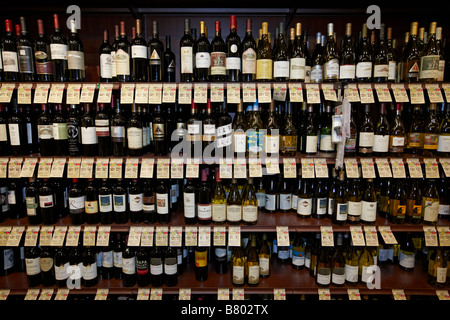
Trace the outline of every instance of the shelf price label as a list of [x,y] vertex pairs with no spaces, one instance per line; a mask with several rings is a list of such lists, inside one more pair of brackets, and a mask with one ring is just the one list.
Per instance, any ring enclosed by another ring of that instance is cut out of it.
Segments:
[[440,103],[444,102],[444,101],[441,90],[438,84],[425,84],[425,87],[427,91],[430,103]]
[[318,289],[319,300],[331,300],[331,298],[330,289],[326,288],[322,288],[324,289]]
[[439,162],[441,165],[445,175],[448,179],[450,176],[450,159],[445,159],[441,158],[440,157]]
[[157,164],[157,179],[169,179],[170,175],[170,159],[168,158],[159,158]]
[[229,83],[227,85],[227,103],[236,103],[236,104],[240,103],[241,98],[241,94],[240,85],[241,84]]
[[392,102],[392,100],[389,89],[387,84],[374,84],[376,92],[377,93],[378,101],[383,102]]
[[37,159],[35,158],[25,158],[24,164],[23,164],[21,172],[21,177],[26,178],[33,177],[35,168],[37,163]]
[[153,178],[154,158],[143,158],[142,161],[141,165],[140,178]]
[[439,175],[437,159],[431,158],[424,158],[423,160],[425,164],[425,174],[426,178],[433,179],[439,179],[440,176]]
[[171,179],[183,179],[184,169],[184,159],[182,158],[173,158],[171,161],[171,170],[170,175]]
[[38,297],[40,292],[40,289],[28,289],[24,298],[24,300],[32,301],[33,300],[37,300]]
[[39,243],[40,246],[50,246],[53,234],[54,227],[52,226],[42,226],[40,230]]
[[51,170],[53,161],[53,158],[41,158],[39,164],[37,176],[39,178],[49,178],[51,174]]
[[107,83],[101,83],[99,89],[97,100],[98,103],[111,103],[111,98],[112,94],[113,84]]
[[233,166],[233,159],[231,158],[221,158],[220,161],[219,168],[220,178],[223,179],[231,179],[233,174],[233,170],[232,172]]
[[20,178],[21,176],[21,168],[22,166],[23,158],[10,158],[8,169],[8,178]]
[[372,85],[370,84],[358,84],[358,86],[360,98],[361,103],[375,103],[373,94]]
[[156,227],[155,236],[155,245],[158,246],[168,246],[169,242],[169,231],[168,226],[158,226]]
[[211,228],[208,226],[199,226],[198,233],[198,246],[205,247],[209,247],[211,243]]
[[141,243],[140,245],[144,247],[149,247],[153,246],[153,242],[154,228],[153,226],[144,226],[142,227],[141,238]]
[[80,234],[81,230],[81,226],[69,226],[66,239],[66,246],[78,246],[78,241]]
[[434,247],[438,246],[438,241],[436,228],[433,226],[423,226],[424,233],[425,245],[428,247]]
[[320,92],[319,85],[317,84],[305,84],[306,89],[307,103],[312,104],[317,104],[321,102],[320,97]]
[[66,99],[66,104],[79,104],[80,102],[80,92],[81,84],[79,83],[69,83],[67,88]]
[[150,296],[150,288],[138,288],[138,291],[136,300],[149,300]]
[[279,164],[279,159],[274,159],[270,157],[266,157],[265,160],[266,170],[267,174],[278,174],[280,173]]
[[111,230],[111,226],[99,226],[97,234],[97,246],[103,246],[105,247],[109,245],[109,241]]
[[387,158],[376,158],[375,160],[375,164],[376,163],[379,175],[382,178],[388,178],[392,177],[392,173]]
[[67,226],[55,226],[55,227],[51,241],[51,246],[63,246],[64,241],[66,236],[67,230]]
[[183,104],[191,104],[192,102],[192,84],[185,83],[181,83],[179,84],[178,93],[178,103]]
[[38,300],[51,300],[52,295],[53,297],[54,290],[55,289],[49,288],[45,288],[41,290]]
[[286,300],[286,293],[284,288],[275,288],[273,289],[274,295],[274,300]]
[[230,300],[229,288],[218,288],[217,295],[217,299],[220,300]]
[[3,83],[1,88],[0,91],[0,103],[10,103],[11,98],[14,90],[15,88],[15,84],[13,83]]
[[109,163],[109,177],[114,179],[118,179],[122,178],[123,164],[123,158],[110,158]]
[[374,226],[364,226],[364,230],[366,243],[367,246],[373,246],[377,247],[379,245],[376,227]]
[[162,292],[163,294],[162,288],[151,288],[150,291],[150,300],[162,300]]
[[96,244],[96,231],[97,227],[95,226],[85,226],[83,230],[83,245],[86,246],[95,246]]
[[359,178],[359,173],[357,159],[355,158],[348,158],[344,160],[345,164],[346,174],[347,178]]
[[450,300],[450,296],[448,290],[436,290],[436,295],[437,295],[439,300]]
[[392,289],[392,293],[394,298],[394,300],[406,300],[406,296],[403,289]]
[[423,84],[408,84],[409,92],[410,90],[410,95],[411,103],[414,104],[423,104],[425,103],[423,90],[422,85]]
[[92,177],[93,172],[94,158],[83,158],[81,163],[80,170],[80,178],[86,178],[88,179]]
[[362,174],[363,178],[372,178],[374,179],[376,177],[374,165],[373,160],[370,158],[362,158],[360,159],[361,163]]
[[336,92],[334,88],[334,84],[329,84],[323,83],[322,82],[321,87],[325,100],[333,101],[337,101],[337,97]]
[[140,245],[142,232],[142,227],[138,226],[131,226],[129,230],[128,241],[127,245],[136,247]]
[[68,163],[67,178],[79,178],[79,177],[81,158],[70,158]]
[[349,298],[349,300],[361,300],[359,289],[347,289],[347,293]]
[[332,226],[322,226],[320,227],[321,233],[321,245],[323,246],[332,247],[334,246],[334,242],[333,231]]
[[182,245],[182,227],[180,226],[172,226],[171,228],[170,226],[170,231],[169,246],[172,247],[181,247]]
[[82,86],[81,94],[79,100],[80,103],[93,103],[94,99],[95,92],[97,85],[98,84],[92,83],[84,83]]
[[420,162],[418,158],[407,158],[406,162],[407,161],[409,173],[410,178],[423,178],[423,174]]
[[357,84],[351,83],[353,84],[348,84],[348,85],[344,93],[349,102],[359,102],[360,100],[359,92],[358,91]]
[[[147,83],[137,83],[136,86],[135,91],[134,102],[137,103],[142,104],[146,104],[150,103],[149,99],[149,84]],[[151,101],[151,103],[159,103],[161,102],[154,102],[156,101],[154,100],[158,101],[155,92],[152,93],[154,93],[153,97],[154,101]]]
[[224,84],[222,83],[211,83],[210,91],[211,101],[212,102],[223,102],[224,100]]
[[392,169],[393,178],[406,178],[406,174],[403,159],[401,158],[391,158],[390,161]]
[[401,102],[409,102],[409,99],[404,84],[391,84],[391,89],[392,89],[395,101],[396,102],[400,103]]
[[10,226],[0,226],[0,246],[6,246],[10,232],[12,227]]
[[191,289],[189,288],[180,288],[179,291],[179,300],[191,300]]
[[437,226],[438,236],[439,234],[439,240],[440,246],[450,246],[450,228],[447,226]]
[[109,294],[109,289],[107,288],[98,288],[96,292],[96,294],[94,300],[107,300],[108,292]]
[[225,246],[226,244],[226,228],[223,226],[214,226],[213,237],[213,245],[216,246]]
[[7,173],[9,158],[0,158],[0,178],[5,178],[7,177]]
[[379,226],[378,228],[381,235],[383,239],[386,244],[397,244],[397,241],[394,236],[390,228],[390,226]]
[[231,246],[241,246],[241,230],[239,226],[230,226],[228,232],[228,245]]
[[262,171],[261,158],[257,157],[253,157],[249,158],[249,176],[252,177],[262,177]]
[[10,292],[10,289],[0,289],[0,301],[2,300],[6,300]]
[[96,159],[95,174],[95,178],[100,179],[107,179],[108,177],[109,162],[109,158],[98,158]]
[[121,86],[120,103],[123,104],[131,104],[133,103],[135,84],[133,83],[122,83]]
[[283,158],[283,172],[284,178],[296,178],[297,176],[296,158]]
[[39,226],[28,226],[26,232],[25,237],[25,241],[24,246],[28,247],[31,246],[36,246],[39,233]]
[[162,102],[165,103],[175,103],[176,99],[176,84],[174,83],[164,83],[163,86],[163,93]]
[[67,288],[58,288],[57,292],[55,296],[54,300],[67,300],[67,298],[69,294],[69,289]]
[[247,177],[246,163],[246,159],[244,158],[236,158],[235,161],[234,165],[234,169],[233,174],[234,174],[234,178],[239,178],[246,179]]
[[315,158],[314,160],[315,174],[317,178],[328,178],[328,170],[327,163],[325,158]]
[[199,171],[200,159],[196,158],[192,159],[193,158],[189,158],[188,160],[187,158],[186,170],[186,174],[185,172],[186,178],[198,178],[199,174]]
[[127,158],[126,161],[125,174],[125,178],[135,179],[138,178],[138,172],[139,162],[139,158]]
[[195,226],[186,226],[185,229],[185,245],[188,246],[197,246],[198,232],[198,228]]
[[19,246],[20,241],[25,230],[25,226],[13,226],[7,240],[6,246],[11,247],[15,247]]
[[290,246],[289,235],[289,230],[287,226],[278,226],[276,227],[277,235],[277,242],[278,246]]
[[271,103],[272,98],[271,91],[271,85],[267,83],[258,83],[258,103]]
[[50,176],[52,178],[62,178],[63,176],[66,162],[66,158],[54,158],[53,161],[51,169]]
[[274,86],[273,95],[273,99],[277,101],[286,101],[286,94],[287,92],[286,83],[275,83]]
[[32,84],[30,83],[22,83],[20,84],[19,85],[17,95],[17,103],[20,104],[31,104],[31,92]]
[[310,158],[302,158],[301,161],[302,178],[314,178],[315,176],[314,163],[314,159]]
[[194,86],[194,103],[207,103],[208,90],[207,85],[206,83],[195,83]]
[[233,288],[232,291],[232,299],[235,300],[244,300],[244,289],[242,288]]
[[243,86],[242,91],[243,101],[244,103],[249,102],[256,102],[256,84],[254,83],[243,83],[242,86]]
[[303,102],[303,95],[302,84],[293,83],[289,83],[289,97],[291,102]]
[[361,226],[350,226],[350,230],[352,239],[352,242],[354,246],[365,246],[366,244],[364,239],[364,235]]

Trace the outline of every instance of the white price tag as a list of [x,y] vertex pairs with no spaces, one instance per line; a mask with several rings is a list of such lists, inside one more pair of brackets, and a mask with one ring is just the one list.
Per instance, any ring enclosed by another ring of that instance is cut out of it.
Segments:
[[20,104],[31,104],[31,92],[32,84],[30,83],[20,83],[18,88],[17,95],[17,103]]
[[94,99],[95,92],[97,85],[98,84],[92,83],[83,83],[81,93],[79,100],[80,103],[93,103]]
[[112,92],[113,88],[113,84],[111,83],[101,83],[100,86],[98,94],[97,101],[99,103],[111,103]]
[[242,90],[243,102],[256,102],[256,84],[254,83],[243,83],[242,86],[243,87]]
[[302,84],[300,83],[289,83],[289,97],[291,102],[303,102],[303,95]]

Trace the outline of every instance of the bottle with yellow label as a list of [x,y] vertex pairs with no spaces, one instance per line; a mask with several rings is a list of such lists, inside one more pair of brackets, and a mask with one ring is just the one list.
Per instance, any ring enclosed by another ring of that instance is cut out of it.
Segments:
[[195,276],[197,281],[206,281],[208,277],[208,247],[203,247],[197,246],[195,249],[194,255],[195,261]]
[[262,26],[262,36],[258,43],[256,65],[256,81],[271,81],[273,76],[273,66],[272,49],[269,41],[268,30],[268,23],[263,21]]
[[420,180],[414,179],[410,187],[407,197],[407,219],[408,223],[415,224],[419,224],[422,220],[422,194],[419,182]]
[[388,217],[389,221],[397,224],[401,224],[405,223],[406,216],[407,200],[405,185],[403,179],[399,179],[395,187],[392,195],[389,202],[389,213]]
[[429,225],[434,225],[438,222],[439,202],[439,196],[434,179],[428,179],[428,186],[425,191],[422,197],[423,219],[423,223]]

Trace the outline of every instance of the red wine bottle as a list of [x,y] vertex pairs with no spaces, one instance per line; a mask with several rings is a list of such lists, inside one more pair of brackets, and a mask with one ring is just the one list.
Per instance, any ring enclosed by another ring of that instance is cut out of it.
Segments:
[[184,24],[184,34],[180,41],[180,63],[181,61],[180,70],[180,76],[181,82],[194,82],[194,47],[195,41],[191,34],[190,23],[190,19],[185,19]]
[[157,21],[153,21],[153,35],[152,39],[148,42],[149,58],[149,82],[163,82],[164,58],[163,60],[164,54],[164,46],[162,42],[159,38],[158,25]]
[[88,184],[85,189],[85,204],[86,222],[89,224],[97,224],[99,221],[99,212],[98,193],[93,178],[88,179]]
[[85,104],[85,113],[81,119],[81,132],[82,154],[85,156],[97,156],[98,152],[98,140],[96,130],[94,112],[90,104]]
[[83,190],[79,184],[78,179],[74,178],[73,183],[71,187],[68,192],[69,207],[69,211],[70,221],[72,225],[82,225],[85,221],[85,195]]
[[227,80],[226,72],[226,46],[224,41],[221,35],[221,30],[220,21],[215,21],[215,36],[211,42],[211,59],[210,76],[210,80],[214,82],[222,82]]
[[[136,283],[137,278],[136,271],[136,259],[135,252],[134,248],[127,245],[124,250],[122,254],[122,264],[123,282],[123,286],[126,287],[130,287],[135,285]],[[128,235],[126,238],[126,243],[128,243]]]
[[129,219],[128,214],[127,202],[126,195],[127,193],[125,187],[124,187],[122,179],[118,179],[118,180],[116,184],[113,189],[113,207],[115,219],[116,224],[123,224],[127,223]]
[[109,185],[108,179],[102,179],[102,184],[98,191],[98,201],[99,205],[100,223],[107,225],[113,223],[113,204],[112,191]]
[[152,286],[157,287],[161,287],[164,283],[164,261],[162,248],[158,246],[154,246],[151,251],[150,254],[150,266],[151,282]]
[[85,64],[84,49],[83,44],[78,35],[76,24],[74,19],[70,20],[71,26],[71,33],[68,40],[68,75],[69,81],[76,82],[85,81]]
[[141,31],[141,20],[137,18],[136,23],[136,36],[132,39],[131,46],[131,60],[132,70],[131,75],[132,81],[139,82],[146,82],[148,78],[148,51],[147,44],[143,35]]
[[237,27],[236,16],[232,15],[230,17],[230,32],[226,39],[227,54],[226,55],[226,61],[227,81],[231,82],[235,82],[240,81],[241,75],[241,54],[242,56],[241,47],[241,41],[239,36],[237,33]]
[[35,245],[31,247],[27,247],[25,251],[26,275],[27,273],[28,287],[35,287],[42,284],[42,279],[40,261],[40,257],[41,249]]
[[55,202],[54,193],[47,178],[44,178],[42,183],[39,189],[39,205],[41,210],[42,220],[43,224],[47,225],[54,224],[56,221]]
[[50,47],[50,43],[48,39],[45,34],[43,22],[41,19],[37,19],[38,27],[38,37],[35,43],[35,53],[36,77],[37,81],[44,82],[50,82],[54,80],[54,76],[53,63],[51,59]]
[[152,180],[148,179],[144,179],[143,194],[143,208],[144,222],[148,224],[156,222],[156,218],[155,197],[155,193],[153,184]]
[[[99,54],[100,82],[112,82],[112,54],[112,50],[111,46],[109,42],[109,37],[108,30],[105,29],[103,33],[103,42],[99,50]],[[115,64],[115,59],[114,62]]]
[[95,286],[98,282],[97,264],[96,253],[94,248],[88,246],[84,248],[82,256],[82,273],[83,283],[85,287],[91,287]]
[[24,17],[20,17],[21,34],[19,36],[17,40],[18,63],[19,65],[20,80],[25,82],[28,81],[35,81],[35,73],[34,50],[34,42],[28,32],[25,19]]
[[53,125],[53,131],[54,149],[53,154],[59,156],[63,156],[68,155],[69,151],[68,132],[68,126],[66,118],[62,110],[62,104],[55,104],[54,108]]
[[59,19],[57,14],[53,15],[54,22],[54,26],[55,30],[53,34],[50,39],[50,45],[51,59],[53,62],[54,77],[54,81],[63,82],[68,80],[68,70],[67,72],[68,64],[68,47],[67,40],[64,35],[62,35],[59,24]]
[[175,55],[171,49],[171,39],[170,35],[165,37],[166,41],[166,48],[164,52],[164,74],[163,81],[166,82],[176,82],[176,72],[175,74],[176,68]]
[[144,287],[149,285],[150,283],[150,268],[149,264],[150,260],[148,249],[145,247],[141,247],[137,250],[136,255],[136,265],[137,279],[137,283],[139,287]]
[[25,190],[25,195],[26,211],[27,215],[28,223],[34,225],[41,224],[42,220],[41,210],[39,204],[39,186],[37,182],[35,177],[30,178],[27,186]]
[[2,60],[4,76],[4,80],[7,82],[12,82],[19,81],[19,69],[18,64],[17,43],[16,38],[13,34],[12,25],[11,20],[5,20],[5,35],[2,40],[1,45],[2,56]]
[[54,155],[54,151],[55,151],[54,147],[53,130],[53,122],[51,118],[50,112],[48,110],[47,104],[41,104],[41,112],[37,120],[38,132],[39,144],[39,148],[41,156],[47,156]]
[[152,123],[152,129],[151,127],[152,132],[153,142],[153,149],[155,156],[162,156],[167,155],[168,151],[167,139],[166,138],[167,132],[166,122],[163,115],[161,108],[161,104],[157,104],[154,108]]
[[117,82],[126,82],[130,81],[131,77],[131,71],[130,73],[131,63],[130,58],[131,50],[129,41],[128,41],[125,29],[125,22],[121,20],[120,25],[120,34],[119,39],[117,43],[115,54],[115,59]]
[[111,146],[110,123],[110,117],[108,112],[104,103],[98,103],[98,111],[95,117],[95,124],[96,132],[98,143],[98,155],[102,157],[111,156]]
[[129,189],[129,201],[130,217],[130,221],[133,223],[142,223],[143,221],[143,197],[144,197],[142,189],[140,184],[137,179],[133,179],[131,185]]
[[206,28],[205,21],[200,21],[200,36],[196,41],[194,46],[196,75],[196,82],[204,82],[208,81],[211,63],[210,48],[210,44],[208,39],[206,35]]

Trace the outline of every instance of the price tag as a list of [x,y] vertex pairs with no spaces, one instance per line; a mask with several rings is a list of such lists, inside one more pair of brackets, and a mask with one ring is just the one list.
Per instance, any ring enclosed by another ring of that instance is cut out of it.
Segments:
[[440,103],[444,102],[444,101],[441,90],[439,86],[439,84],[425,84],[425,85],[428,95],[430,103]]
[[346,174],[347,178],[359,178],[359,173],[357,159],[355,158],[346,158],[344,162],[345,162],[345,164]]
[[403,160],[402,158],[391,158],[390,161],[392,170],[393,178],[406,178],[406,174],[404,165]]
[[445,97],[447,102],[450,102],[450,84],[444,83],[442,84],[442,88],[444,91]]
[[256,102],[256,87],[255,83],[243,83],[242,85],[243,87],[242,91],[243,101],[244,103],[249,102]]
[[138,288],[138,291],[136,300],[149,300],[150,296],[150,288]]
[[408,84],[408,87],[410,91],[410,95],[411,103],[414,104],[423,104],[425,103],[423,90],[422,85],[423,84]]
[[67,288],[58,288],[57,292],[55,296],[54,300],[63,300],[61,301],[67,300],[67,298],[69,294],[69,289]]
[[404,84],[391,84],[391,88],[393,92],[395,101],[396,102],[400,103],[401,102],[409,102],[409,99]]
[[374,226],[364,226],[364,230],[366,243],[367,246],[373,246],[377,247],[379,245],[376,227]]
[[191,289],[187,288],[180,288],[179,291],[179,300],[191,300]]
[[208,90],[207,85],[206,83],[195,83],[194,86],[194,103],[207,103]]
[[123,162],[123,158],[110,158],[109,163],[109,177],[113,179],[121,179],[122,177]]
[[67,226],[55,226],[55,227],[51,241],[51,246],[59,246],[57,247],[63,246],[67,231]]
[[367,104],[368,103],[375,103],[373,94],[372,85],[370,84],[358,84],[358,86],[360,98],[361,103]]
[[392,98],[387,84],[374,84],[375,88],[379,102],[392,102]]
[[86,246],[95,246],[96,244],[96,231],[97,227],[95,226],[85,226],[83,230],[83,245]]
[[153,246],[153,242],[154,228],[153,226],[144,226],[142,227],[141,240],[141,246],[145,247],[149,247]]
[[321,103],[320,96],[320,92],[319,85],[317,84],[305,84],[306,88],[307,103],[312,104],[316,104]]
[[29,246],[33,247],[36,246],[39,233],[39,226],[28,226],[26,230],[24,246],[29,247]]
[[332,247],[334,246],[334,242],[333,231],[332,226],[320,226],[321,234],[321,245],[323,246]]
[[127,158],[126,161],[125,174],[125,178],[136,179],[138,178],[138,172],[139,162],[139,158]]
[[198,178],[199,174],[200,159],[196,158],[192,159],[193,158],[189,158],[187,159],[186,170],[186,178]]
[[330,289],[326,288],[322,289],[318,289],[319,300],[331,300],[331,298]]
[[169,246],[172,247],[181,247],[182,245],[182,227],[180,226],[173,226],[171,227],[170,228],[170,233]]
[[162,288],[151,288],[150,291],[150,300],[162,300]]
[[135,84],[133,83],[123,83],[121,84],[121,88],[120,103],[123,104],[131,104],[133,103]]
[[66,246],[78,246],[80,233],[81,231],[81,226],[69,226],[66,239]]
[[7,173],[9,158],[0,158],[0,178],[5,178],[7,177]]
[[214,226],[213,237],[213,245],[216,246],[225,246],[226,244],[226,227],[222,226]]
[[449,178],[450,176],[450,159],[439,158],[439,162],[441,165],[446,177]]
[[275,159],[271,157],[266,157],[265,160],[266,170],[267,174],[278,174],[280,173],[279,164],[279,159],[277,158]]
[[51,300],[52,294],[53,296],[54,289],[50,288],[45,288],[41,290],[38,300],[47,300],[45,301]]
[[185,229],[185,245],[188,246],[197,246],[198,230],[199,229],[195,226],[186,226]]
[[142,161],[141,165],[140,178],[153,178],[154,158],[143,158]]
[[289,97],[291,102],[303,102],[303,95],[302,84],[300,83],[289,83]]
[[325,100],[332,101],[337,101],[337,97],[336,92],[334,88],[334,84],[328,84],[322,83],[321,86],[323,95],[324,95]]
[[97,246],[101,246],[105,247],[109,245],[109,240],[111,232],[111,226],[100,226],[98,227],[97,238]]
[[32,84],[30,83],[20,83],[18,88],[17,95],[17,103],[20,104],[31,104],[31,92]]
[[0,300],[6,300],[10,292],[10,289],[0,289]]
[[95,174],[95,178],[100,179],[106,179],[108,178],[109,162],[109,158],[98,158],[96,159]]
[[40,289],[28,289],[25,296],[24,300],[30,301],[33,300],[37,300],[38,297],[40,292]]
[[315,158],[314,160],[315,174],[316,178],[328,178],[328,170],[327,163],[325,158]]
[[275,288],[273,289],[274,293],[274,300],[286,300],[286,293],[284,288]]
[[244,289],[242,288],[233,288],[232,291],[233,300],[244,300]]
[[229,289],[227,288],[218,288],[218,292],[217,299],[220,300],[230,300]]
[[[149,84],[147,83],[137,83],[135,88],[134,97],[134,102],[140,104],[147,104],[150,102],[149,99]],[[153,96],[154,99],[157,97]],[[160,84],[161,86],[163,85],[161,84]]]
[[171,170],[170,175],[171,179],[183,179],[184,167],[184,159],[182,158],[173,158],[171,161]]
[[349,300],[361,300],[359,289],[347,289],[347,293],[349,298]]
[[178,95],[178,103],[183,104],[191,104],[192,100],[192,84],[188,83],[181,83],[179,84]]
[[168,158],[159,158],[157,164],[157,179],[169,179],[170,175],[170,159]]
[[198,242],[198,246],[203,247],[209,247],[211,243],[211,228],[208,226],[199,226]]
[[230,83],[228,83],[227,86],[227,103],[236,103],[236,104],[240,103],[241,99],[241,95],[240,92],[241,92],[240,88],[240,84]]
[[397,241],[394,236],[390,228],[390,226],[379,226],[378,228],[381,235],[383,239],[386,244],[397,244]]
[[378,170],[379,176],[382,178],[388,178],[392,177],[392,173],[387,158],[376,158],[375,160]]
[[301,160],[302,178],[314,178],[315,176],[314,164],[314,160],[311,158],[302,158]]
[[436,295],[437,295],[439,300],[450,300],[450,296],[448,290],[436,290]]
[[271,85],[268,83],[258,83],[258,103],[271,103],[272,98],[271,93]]
[[8,177],[11,178],[20,178],[21,176],[21,168],[23,160],[23,158],[10,158],[8,169]]
[[80,178],[88,178],[86,179],[92,178],[94,162],[94,158],[83,158],[81,163],[80,170]]
[[67,178],[79,178],[80,166],[81,162],[81,158],[69,158],[67,173]]
[[249,159],[249,176],[252,177],[262,177],[262,171],[261,158],[251,157]]
[[3,83],[1,88],[0,91],[0,103],[10,103],[11,98],[16,85],[13,83]]
[[438,236],[439,234],[439,240],[440,246],[450,246],[450,230],[448,226],[437,226]]
[[97,100],[98,103],[111,103],[111,99],[113,87],[113,84],[111,83],[100,83],[100,85]]
[[407,300],[406,297],[406,296],[403,289],[392,289],[392,293],[394,298],[394,300]]
[[37,158],[25,158],[25,160],[21,170],[21,177],[24,178],[28,178],[33,177],[35,169],[37,162]]
[[274,100],[279,101],[286,101],[287,89],[286,83],[274,83],[273,98]]
[[364,235],[361,226],[350,226],[350,230],[352,239],[352,242],[353,246],[365,246],[366,244],[364,239]]
[[37,177],[40,178],[48,178],[50,177],[53,159],[54,158],[41,158],[39,164]]
[[280,246],[290,246],[289,235],[289,230],[287,226],[276,226],[277,236],[277,245]]
[[234,167],[234,171],[233,173],[235,178],[240,179],[238,178],[246,179],[247,177],[246,163],[246,159],[238,158],[235,159]]
[[231,246],[241,246],[241,228],[238,226],[230,226],[228,230],[228,245]]
[[296,158],[283,158],[283,172],[284,178],[296,178],[297,176]]
[[224,100],[224,84],[222,83],[211,83],[210,86],[210,92],[211,102],[223,102]]
[[426,178],[433,179],[438,179],[440,178],[439,173],[437,159],[431,158],[424,158],[423,160],[425,164],[425,174]]
[[107,300],[108,292],[109,294],[109,289],[105,288],[98,288],[96,292],[96,294],[94,300]]
[[128,241],[127,245],[130,246],[136,247],[140,245],[141,238],[142,232],[142,227],[140,226],[131,226],[129,230]]
[[155,245],[158,246],[168,246],[168,238],[169,234],[168,230],[168,226],[158,226],[156,227],[155,240]]
[[10,226],[0,226],[0,246],[6,246],[10,232],[12,227]]
[[50,246],[51,244],[52,237],[54,228],[53,226],[42,226],[40,232],[39,241],[39,245],[42,246]]
[[54,158],[52,164],[50,174],[50,178],[62,178],[63,176],[65,166],[66,162],[66,158]]
[[437,247],[438,245],[438,240],[437,231],[435,227],[433,226],[423,226],[425,243],[425,246],[430,247]]
[[220,178],[223,179],[231,179],[233,174],[233,170],[232,172],[233,166],[233,159],[231,158],[220,158],[219,170]]
[[348,86],[345,91],[345,95],[347,98],[349,102],[359,102],[360,100],[359,92],[358,91],[357,84],[348,84]]
[[83,83],[81,93],[79,100],[80,103],[93,103],[95,91],[97,87],[97,84],[95,83]]
[[79,83],[69,83],[67,88],[66,99],[66,104],[79,104],[80,102],[80,92],[81,84]]
[[420,162],[421,161],[417,158],[407,158],[406,160],[408,165],[409,173],[410,178],[423,178],[423,174]]
[[164,83],[163,86],[163,103],[175,103],[176,99],[176,89],[177,87],[175,83]]
[[18,247],[23,234],[25,230],[25,226],[13,226],[10,233],[9,232],[9,236],[7,240],[6,246],[11,247]]

